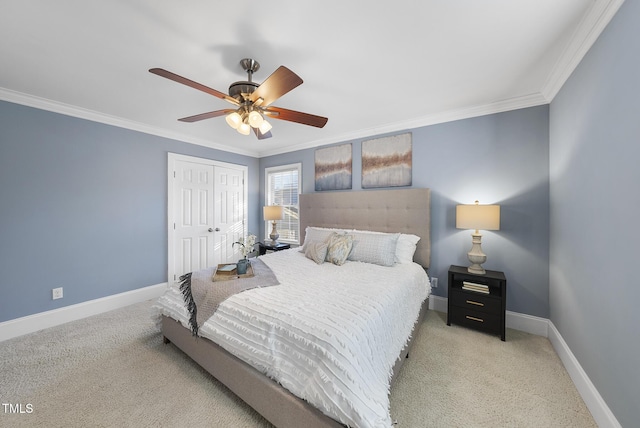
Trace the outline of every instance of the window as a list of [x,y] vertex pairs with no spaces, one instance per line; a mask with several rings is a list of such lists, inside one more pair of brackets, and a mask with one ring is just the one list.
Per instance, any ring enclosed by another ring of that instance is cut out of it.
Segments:
[[[299,195],[301,192],[301,163],[293,164],[267,168],[265,170],[265,205],[279,205],[284,207],[284,219],[276,222],[277,231],[279,235],[279,241],[296,244],[299,244],[300,237],[299,224]],[[269,239],[269,235],[272,227],[270,223],[265,221],[265,239]]]

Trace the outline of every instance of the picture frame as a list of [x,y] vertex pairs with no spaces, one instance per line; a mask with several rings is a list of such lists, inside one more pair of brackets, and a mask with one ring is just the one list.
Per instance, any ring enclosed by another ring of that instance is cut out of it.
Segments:
[[397,135],[368,140],[362,142],[362,188],[399,187],[412,185],[412,133],[405,133]]
[[352,143],[316,149],[315,153],[315,191],[338,190],[347,190],[352,189]]

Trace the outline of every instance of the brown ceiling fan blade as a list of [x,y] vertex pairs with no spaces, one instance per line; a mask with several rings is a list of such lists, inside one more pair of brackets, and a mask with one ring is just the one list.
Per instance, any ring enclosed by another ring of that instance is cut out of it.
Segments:
[[277,107],[270,107],[263,112],[271,118],[294,122],[316,127],[320,128],[324,127],[328,120],[328,118],[301,112]]
[[226,94],[196,82],[161,68],[151,68],[149,72],[185,85],[204,92],[214,96],[218,98],[223,99],[237,105],[239,104],[237,100],[233,98]]
[[251,101],[256,102],[260,97],[264,100],[258,105],[265,107],[269,105],[276,100],[296,87],[303,83],[303,80],[297,75],[286,67],[280,66],[277,70],[268,77],[250,96]]
[[192,123],[193,122],[199,121],[207,119],[222,116],[236,111],[232,109],[224,109],[222,110],[218,110],[200,114],[183,118],[178,119],[179,121]]
[[269,130],[268,132],[263,134],[258,128],[252,128],[256,136],[259,140],[268,139],[266,138],[271,138],[272,136],[271,132]]

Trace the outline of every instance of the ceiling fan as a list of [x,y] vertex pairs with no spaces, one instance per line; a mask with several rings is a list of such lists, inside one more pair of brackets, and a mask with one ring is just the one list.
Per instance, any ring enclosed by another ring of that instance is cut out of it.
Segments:
[[234,104],[234,108],[217,110],[179,119],[184,122],[193,122],[225,115],[227,123],[243,135],[248,135],[252,129],[259,140],[271,137],[271,125],[264,117],[289,121],[321,128],[327,123],[328,118],[278,107],[270,105],[276,100],[304,82],[302,79],[288,68],[281,66],[274,72],[261,84],[252,81],[253,73],[259,70],[260,64],[255,60],[246,57],[239,62],[248,75],[248,80],[235,82],[230,85],[228,95],[221,92],[168,71],[160,68],[151,68],[149,72],[204,92]]

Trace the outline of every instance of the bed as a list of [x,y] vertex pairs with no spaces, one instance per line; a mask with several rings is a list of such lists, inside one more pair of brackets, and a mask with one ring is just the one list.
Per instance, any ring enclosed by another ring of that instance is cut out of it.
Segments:
[[[353,261],[337,267],[328,263],[317,265],[296,248],[260,257],[273,271],[281,282],[278,286],[246,291],[230,298],[222,304],[209,324],[201,326],[202,338],[194,339],[176,300],[175,290],[169,290],[158,310],[164,342],[174,344],[277,427],[391,426],[388,410],[388,394],[391,383],[409,352],[416,328],[421,324],[428,306],[428,281],[425,271],[430,265],[430,189],[401,189],[372,191],[304,194],[300,196],[301,231],[324,233],[329,229],[349,230],[353,229],[416,236],[420,238],[415,248],[414,263],[386,267]],[[322,316],[308,313],[308,308],[321,301],[320,292],[337,295],[345,307],[340,311],[322,310]],[[396,319],[384,334],[389,345],[362,343],[364,337],[377,339],[375,334],[364,330],[381,330],[388,314]],[[312,322],[312,317],[324,325],[315,341],[297,328]],[[355,277],[350,290],[336,284],[350,269]],[[378,283],[380,277],[389,285],[405,277],[410,285],[396,290]],[[387,293],[386,301],[394,302],[387,311],[371,297]],[[230,320],[243,326],[247,337],[241,339],[228,325]],[[280,333],[281,327],[273,321],[286,323],[288,315],[296,319],[285,335]],[[358,312],[366,322],[347,314],[349,305],[367,308]],[[307,372],[285,359],[284,354],[292,360],[299,359],[314,369]],[[305,288],[294,283],[300,269],[306,272]],[[260,322],[252,311],[260,312],[265,305],[270,301],[269,311]],[[259,333],[267,337],[261,345],[254,335]],[[295,341],[287,342],[284,336],[294,336]],[[328,378],[334,371],[340,376],[336,379]],[[345,323],[344,332],[334,329]],[[380,370],[389,372],[381,378]],[[398,293],[406,295],[401,301]]]

